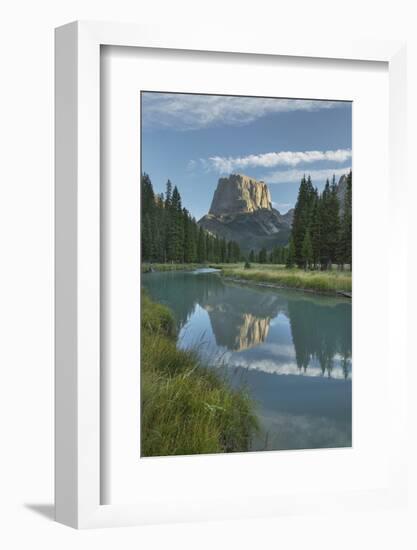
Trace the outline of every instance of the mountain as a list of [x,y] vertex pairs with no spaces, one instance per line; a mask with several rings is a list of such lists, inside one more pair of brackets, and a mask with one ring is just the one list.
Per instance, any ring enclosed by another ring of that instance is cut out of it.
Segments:
[[209,213],[214,216],[218,216],[231,215],[241,213],[251,213],[262,209],[271,210],[272,206],[271,198],[269,190],[266,184],[262,181],[258,181],[247,176],[237,174],[233,174],[226,178],[220,178],[216,189],[213,198]]
[[208,314],[217,345],[235,351],[243,351],[254,347],[266,341],[269,331],[270,323],[279,313],[288,314],[287,303],[278,295],[273,293],[257,292],[257,299],[253,301],[253,296],[246,287],[227,285],[227,301],[223,291],[212,293],[200,301],[200,306],[204,308]]
[[227,240],[235,240],[243,251],[258,250],[262,248],[270,250],[275,246],[284,246],[288,244],[292,221],[293,209],[282,216],[279,211],[273,208],[270,193],[266,183],[242,174],[232,174],[228,177],[220,178],[214,194],[209,213],[199,220],[198,224],[210,232]]

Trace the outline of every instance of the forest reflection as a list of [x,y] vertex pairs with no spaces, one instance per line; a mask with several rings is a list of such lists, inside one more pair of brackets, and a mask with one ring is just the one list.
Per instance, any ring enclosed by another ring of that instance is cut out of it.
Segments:
[[351,367],[351,303],[345,299],[305,294],[301,292],[281,291],[277,292],[256,287],[225,283],[216,273],[156,273],[143,277],[146,286],[154,298],[168,304],[175,313],[180,329],[186,327],[199,305],[208,315],[213,335],[218,346],[232,352],[242,352],[254,349],[268,341],[271,325],[284,316],[289,322],[296,363],[300,373],[308,374],[308,369],[319,367],[323,375],[331,377],[336,364],[342,369],[344,378],[348,378]]

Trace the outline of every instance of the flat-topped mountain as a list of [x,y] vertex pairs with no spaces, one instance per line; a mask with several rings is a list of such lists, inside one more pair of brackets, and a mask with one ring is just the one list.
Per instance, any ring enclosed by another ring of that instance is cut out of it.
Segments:
[[214,234],[229,240],[237,241],[243,251],[258,250],[262,248],[270,250],[275,246],[284,246],[288,244],[292,219],[293,210],[283,215],[273,208],[270,193],[266,183],[240,174],[232,174],[228,177],[220,178],[214,194],[209,213],[199,220],[199,225]]
[[237,174],[233,174],[228,177],[219,179],[217,187],[215,191],[209,213],[214,216],[219,216],[227,214],[250,213],[262,209],[272,210],[270,191],[264,181],[258,181],[245,175]]

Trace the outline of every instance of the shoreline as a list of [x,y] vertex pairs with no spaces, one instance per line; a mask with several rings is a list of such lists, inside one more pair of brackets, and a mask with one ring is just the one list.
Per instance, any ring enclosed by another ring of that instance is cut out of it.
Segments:
[[241,284],[247,284],[261,287],[266,288],[288,290],[295,290],[307,293],[314,294],[329,296],[340,296],[344,297],[348,299],[352,299],[352,293],[342,290],[326,290],[319,290],[292,286],[288,286],[276,283],[263,282],[259,281],[255,281],[248,279],[243,279],[224,275],[220,272],[221,277],[225,280],[236,283]]
[[141,274],[145,274],[157,272],[178,271],[189,271],[201,268],[209,267],[208,264],[199,264],[195,263],[187,264],[178,264],[172,263],[174,264],[168,263],[164,264],[158,263],[153,264],[141,264]]
[[240,284],[252,285],[265,288],[288,290],[295,290],[310,294],[329,296],[334,296],[343,297],[350,300],[352,299],[352,292],[347,290],[329,289],[328,290],[288,285],[260,280],[259,281],[249,278],[243,278],[224,274],[224,267],[211,264],[199,264],[195,263],[189,264],[157,264],[147,264],[141,266],[141,274],[158,273],[176,271],[192,271],[199,269],[211,268],[216,270],[224,280]]
[[249,452],[252,441],[259,432],[259,422],[255,403],[244,388],[234,388],[215,370],[206,366],[192,349],[178,349],[177,344],[178,334],[175,320],[172,311],[164,305],[151,299],[147,292],[142,290],[141,328],[141,401],[142,405],[141,424],[142,429],[141,456],[163,456]]

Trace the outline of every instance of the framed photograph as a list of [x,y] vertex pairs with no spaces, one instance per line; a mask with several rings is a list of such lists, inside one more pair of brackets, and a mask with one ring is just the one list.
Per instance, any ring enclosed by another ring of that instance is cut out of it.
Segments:
[[114,24],[76,22],[56,30],[56,518],[76,528],[261,516],[335,509],[341,510],[400,505],[406,497],[405,419],[406,351],[405,331],[407,230],[403,212],[405,130],[405,45],[386,41],[288,44],[272,38],[198,29],[183,34],[167,29]]
[[[352,237],[351,102],[141,91],[141,249],[142,273],[141,328],[141,453],[142,457],[238,452],[352,447],[352,321],[351,291]],[[171,171],[173,180],[163,178]]]

